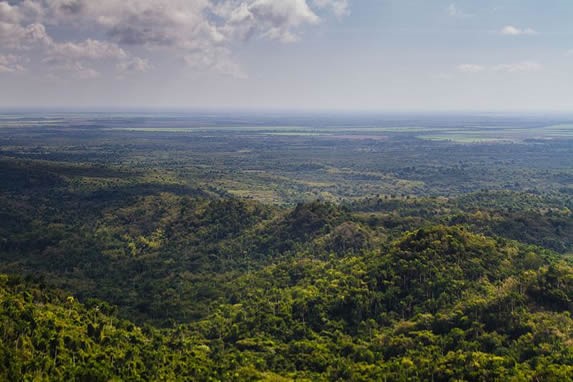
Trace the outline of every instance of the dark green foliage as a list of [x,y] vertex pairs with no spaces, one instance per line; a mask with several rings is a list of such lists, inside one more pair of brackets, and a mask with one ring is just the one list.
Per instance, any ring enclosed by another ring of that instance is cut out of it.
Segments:
[[[5,221],[0,227],[8,233],[1,252],[4,271],[42,276],[32,283],[6,277],[2,278],[0,372],[3,379],[44,378],[67,380],[147,380],[151,379],[244,380],[303,378],[314,380],[508,380],[559,380],[572,373],[572,335],[573,268],[548,250],[474,232],[488,232],[481,223],[488,213],[474,206],[451,215],[451,202],[440,200],[355,203],[350,209],[319,201],[284,209],[229,197],[223,199],[163,192],[148,195],[143,186],[142,194],[123,199],[91,199],[84,215],[82,205],[70,206],[78,195],[68,189],[69,199],[35,191],[27,196],[41,203],[34,206],[19,195],[5,196],[4,213],[23,217],[16,226]],[[53,287],[67,289],[69,294],[51,291]],[[368,208],[377,215],[360,212]]]
[[205,380],[211,375],[216,376],[214,364],[208,359],[209,348],[190,333],[183,334],[176,330],[166,334],[150,327],[141,328],[108,314],[105,303],[90,302],[90,308],[79,303],[72,297],[0,275],[0,327],[2,331],[0,339],[0,380],[12,381],[35,379],[70,381],[107,381],[111,379],[132,380],[161,380],[178,378],[200,380]]
[[0,370],[7,379],[19,379],[25,376],[48,376],[53,379],[106,380],[113,378],[144,380],[161,378],[224,379],[249,380],[290,378],[372,380],[384,379],[445,380],[539,379],[558,380],[573,373],[571,299],[573,268],[565,263],[541,259],[533,271],[529,265],[532,256],[521,247],[472,234],[458,227],[434,226],[406,233],[386,250],[367,250],[353,256],[319,260],[302,253],[242,276],[225,285],[225,300],[212,308],[205,319],[171,329],[140,328],[113,315],[114,308],[105,302],[90,300],[81,306],[74,299],[19,280],[3,276],[0,290],[3,302],[0,317],[3,334],[0,351],[5,362]]
[[[108,381],[113,380],[281,381],[294,380],[385,381],[564,381],[573,380],[573,271],[570,254],[573,249],[572,143],[564,139],[493,144],[460,144],[422,140],[414,132],[390,130],[379,136],[375,119],[346,135],[333,130],[315,137],[270,135],[274,130],[262,123],[250,130],[210,127],[187,132],[106,130],[110,126],[125,126],[125,119],[102,121],[87,127],[0,129],[0,271],[11,276],[0,275],[0,380]],[[390,122],[414,127],[414,120]],[[439,127],[452,121],[433,121]]]

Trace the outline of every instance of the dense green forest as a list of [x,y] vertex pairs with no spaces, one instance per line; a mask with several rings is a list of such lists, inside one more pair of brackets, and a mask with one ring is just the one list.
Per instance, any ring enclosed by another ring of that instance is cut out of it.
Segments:
[[[65,130],[30,128],[0,130],[0,380],[108,381],[112,380],[285,381],[291,380],[390,381],[565,381],[573,379],[573,236],[572,147],[569,140],[480,143],[439,142],[384,129],[384,139],[366,139],[362,130],[348,133],[352,138],[285,136],[253,136],[252,130],[240,130],[228,139],[228,129],[208,132],[212,138],[185,139],[173,132],[123,131],[114,134],[134,134],[129,143],[116,143],[104,120],[101,125],[72,124]],[[330,144],[338,150],[336,158],[326,151]],[[388,151],[397,143],[405,151]],[[540,158],[529,164],[525,156]],[[315,157],[305,157],[312,146]]]

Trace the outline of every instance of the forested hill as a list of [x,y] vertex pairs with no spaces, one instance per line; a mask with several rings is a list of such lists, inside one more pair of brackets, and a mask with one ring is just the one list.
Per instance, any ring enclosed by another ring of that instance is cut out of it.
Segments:
[[448,198],[369,197],[338,205],[318,200],[291,206],[276,206],[172,182],[158,174],[144,175],[117,168],[40,163],[12,162],[1,169],[5,180],[0,186],[0,315],[0,380],[58,380],[98,381],[121,380],[339,380],[368,381],[372,380],[567,381],[573,374],[573,270],[568,253],[571,247],[571,200],[522,192],[483,192]]
[[81,303],[66,293],[55,291],[36,281],[4,276],[0,277],[1,377],[5,380],[39,379],[105,381],[116,378],[124,380],[287,380],[291,378],[314,380],[507,380],[568,380],[573,372],[573,321],[570,314],[573,294],[573,267],[511,243],[472,234],[459,227],[436,226],[405,233],[383,250],[352,251],[343,256],[303,252],[241,276],[225,286],[225,298],[212,306],[205,318],[168,329],[155,329],[147,323],[141,327],[116,316],[116,308],[103,301],[88,299]]
[[[118,308],[100,300],[84,299],[79,302],[72,294],[56,291],[37,280],[3,276],[0,280],[1,376],[5,380],[40,379],[105,381],[116,378],[124,380],[288,380],[292,378],[314,380],[522,380],[568,380],[573,372],[573,321],[571,316],[573,293],[573,267],[544,250],[472,233],[462,227],[431,226],[404,233],[384,244],[371,229],[346,221],[334,226],[344,215],[334,214],[329,206],[300,206],[264,229],[277,235],[286,235],[289,220],[307,216],[312,244],[271,260],[262,260],[257,270],[247,270],[219,284],[220,294],[201,317],[161,330],[143,322],[141,327],[117,315]],[[296,239],[296,230],[287,236]]]

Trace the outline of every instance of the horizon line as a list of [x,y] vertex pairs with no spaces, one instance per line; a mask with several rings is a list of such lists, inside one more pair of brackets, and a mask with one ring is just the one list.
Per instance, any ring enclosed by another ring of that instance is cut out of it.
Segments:
[[283,113],[305,115],[319,114],[340,115],[348,114],[379,115],[387,114],[402,115],[433,115],[437,114],[446,115],[489,115],[493,114],[512,115],[518,114],[523,115],[538,115],[542,114],[559,115],[573,115],[573,110],[553,109],[524,110],[516,109],[350,109],[318,108],[269,108],[263,107],[259,108],[253,107],[190,107],[140,106],[121,107],[115,106],[81,106],[75,107],[53,106],[0,106],[0,113],[20,112],[39,113],[43,112],[66,113],[134,113],[140,112],[147,113],[179,113],[183,114],[192,113],[243,113],[247,114],[268,113]]

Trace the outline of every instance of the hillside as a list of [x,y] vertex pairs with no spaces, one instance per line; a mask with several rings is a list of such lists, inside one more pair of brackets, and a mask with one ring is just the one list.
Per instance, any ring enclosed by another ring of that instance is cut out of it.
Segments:
[[188,183],[167,170],[135,167],[24,160],[0,160],[0,274],[0,346],[0,380],[193,380],[204,381],[287,380],[394,381],[427,380],[441,381],[466,380],[565,381],[573,375],[573,271],[570,254],[573,247],[571,197],[565,193],[522,191],[483,191],[445,196],[380,195],[359,197],[336,203],[320,198],[294,204],[275,204],[235,196],[220,188]]
[[148,325],[140,327],[116,316],[115,308],[104,302],[88,299],[82,305],[73,297],[32,282],[3,277],[1,287],[3,304],[1,312],[3,375],[10,380],[43,376],[63,380],[107,380],[113,377],[131,380],[167,379],[276,380],[294,378],[314,380],[403,380],[414,379],[444,381],[453,379],[476,380],[567,380],[573,371],[573,321],[570,315],[573,297],[573,268],[562,261],[518,244],[473,234],[460,227],[432,226],[403,234],[384,248],[376,247],[359,251],[352,249],[337,255],[307,249],[222,284],[223,297],[213,304],[204,318],[169,329],[154,329]]

